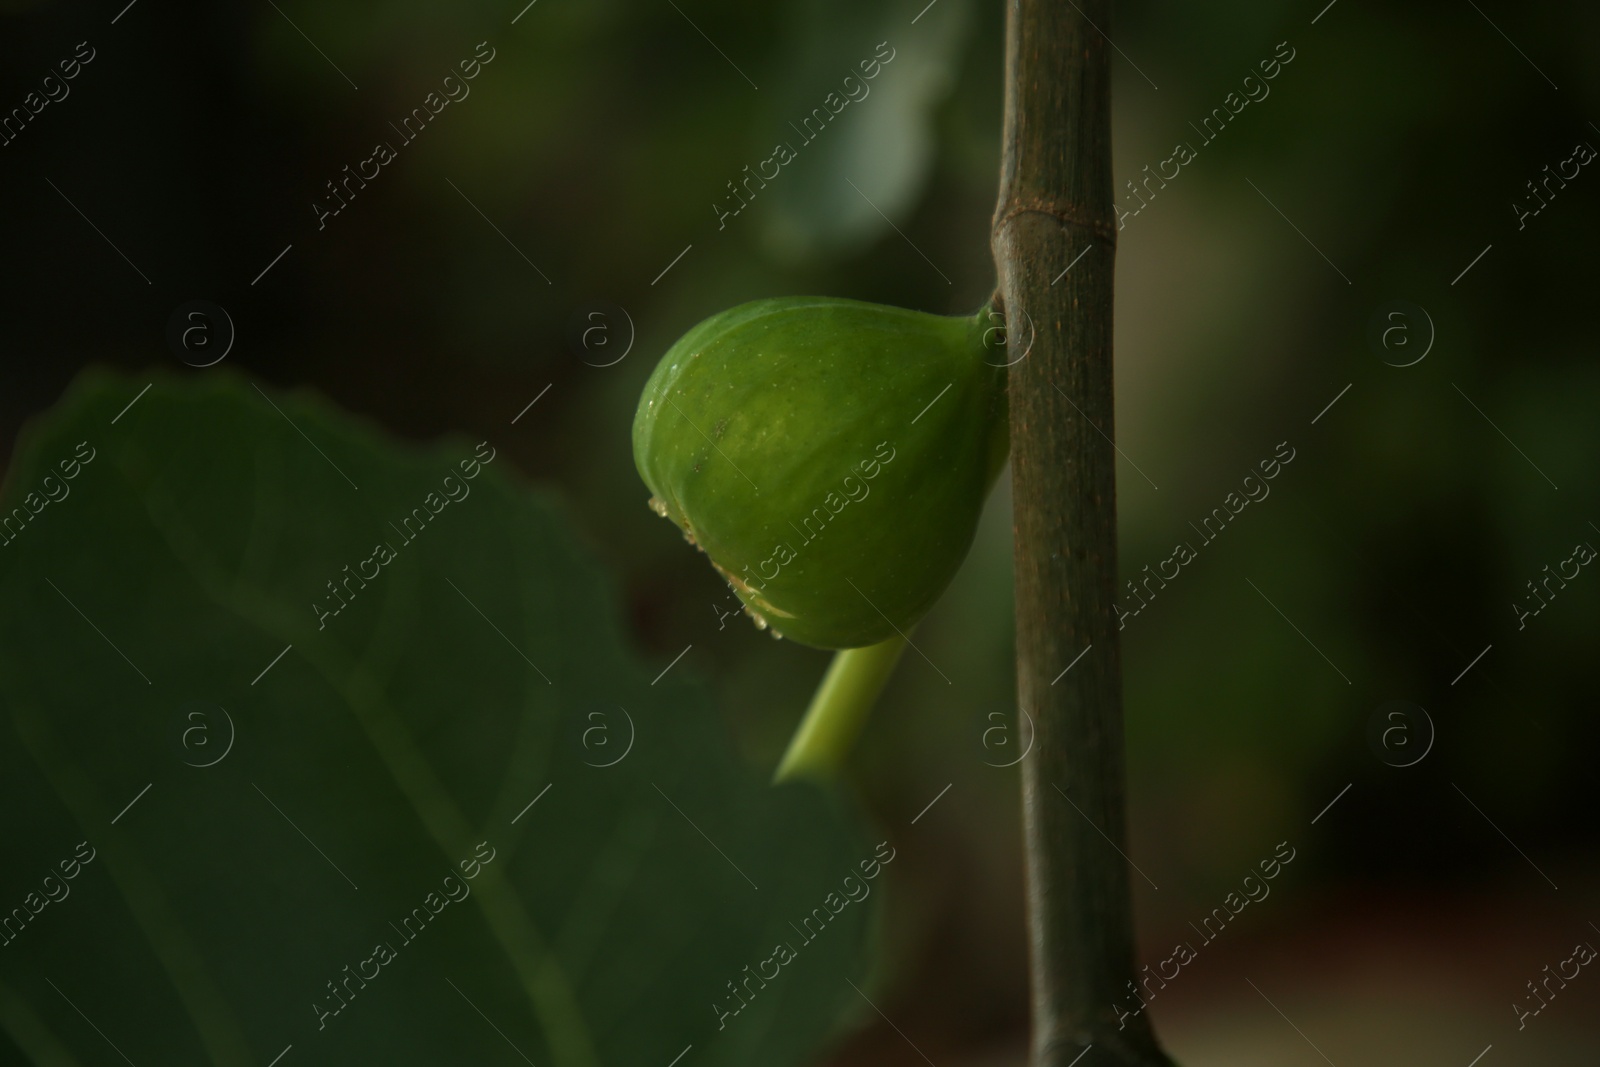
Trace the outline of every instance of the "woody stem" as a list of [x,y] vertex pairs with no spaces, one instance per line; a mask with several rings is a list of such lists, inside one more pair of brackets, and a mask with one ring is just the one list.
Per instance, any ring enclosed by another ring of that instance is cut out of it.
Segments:
[[1013,354],[1009,380],[1013,476],[1018,699],[1037,724],[1035,752],[1023,762],[1023,806],[1035,1067],[1170,1067],[1142,1013],[1119,1022],[1117,1007],[1135,978],[1130,878],[1126,852],[1120,651],[1113,605],[1117,568],[1114,461],[1113,434],[1112,304],[1115,234],[1110,159],[1109,47],[1110,0],[1008,0],[1002,184],[991,238],[1011,335],[1032,335],[1027,355]]

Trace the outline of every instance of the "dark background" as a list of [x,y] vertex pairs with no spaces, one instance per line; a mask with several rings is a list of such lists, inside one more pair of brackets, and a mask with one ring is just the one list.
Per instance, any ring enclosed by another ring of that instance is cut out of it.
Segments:
[[[1283,840],[1298,851],[1283,876],[1150,1010],[1175,1054],[1188,1065],[1321,1062],[1275,1007],[1338,1063],[1466,1063],[1487,1044],[1526,1063],[1594,1063],[1600,978],[1584,976],[1522,1033],[1510,1008],[1530,979],[1596,932],[1596,648],[1600,579],[1587,568],[1519,630],[1527,582],[1599,538],[1600,366],[1594,358],[1596,190],[1587,166],[1519,229],[1515,204],[1580,142],[1600,147],[1600,11],[1586,4],[1259,2],[1120,4],[1112,26],[1118,184],[1190,141],[1199,153],[1120,233],[1117,326],[1119,496],[1124,576],[1157,562],[1283,441],[1296,458],[1124,631],[1132,857],[1143,961],[1156,962]],[[632,408],[657,355],[699,318],[749,298],[820,292],[955,314],[981,306],[994,284],[987,240],[1000,140],[1000,4],[670,3],[540,0],[516,18],[521,4],[0,4],[0,108],[14,108],[84,40],[96,56],[0,153],[6,266],[0,448],[89,364],[187,371],[166,338],[173,310],[197,298],[225,307],[237,331],[225,364],[277,387],[313,389],[406,439],[457,431],[494,440],[529,479],[560,488],[590,544],[625,588],[638,646],[705,679],[753,765],[774,763],[827,658],[755,632],[707,565],[649,511],[629,451]],[[987,733],[1012,708],[1009,495],[1003,478],[967,565],[918,637],[953,685],[908,658],[859,746],[853,777],[870,812],[902,825],[951,784],[908,834],[887,929],[892,980],[881,1007],[934,1063],[1015,1061],[1027,1019],[1015,771],[998,769],[1027,739]],[[834,124],[723,230],[711,205],[883,40],[896,56]],[[311,204],[486,39],[496,58],[321,231]],[[1296,56],[1211,144],[1191,132],[1282,41]],[[841,1050],[841,1062],[923,1062],[881,1021]],[[1385,750],[1368,726],[1389,700],[1420,704],[1431,718]],[[1373,341],[1395,300],[1411,301],[1402,347]]]

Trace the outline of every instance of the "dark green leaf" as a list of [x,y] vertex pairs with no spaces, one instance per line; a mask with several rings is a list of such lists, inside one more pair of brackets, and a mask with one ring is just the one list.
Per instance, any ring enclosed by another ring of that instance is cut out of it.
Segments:
[[[518,484],[502,451],[468,479],[474,447],[404,448],[311,399],[272,394],[228,375],[207,375],[198,385],[93,377],[26,435],[4,490],[0,633],[0,803],[7,841],[0,916],[12,915],[0,953],[0,1028],[39,1063],[101,1063],[161,1064],[265,1065],[291,1045],[280,1063],[639,1065],[698,1064],[796,1064],[812,1058],[838,1016],[858,1006],[868,911],[850,903],[809,943],[796,928],[872,851],[836,804],[804,786],[772,789],[737,760],[714,716],[690,685],[692,655],[665,675],[626,652],[609,584],[548,499]],[[738,1007],[728,988],[787,941],[799,954],[721,1028],[714,1004]],[[78,844],[92,859],[64,880]]]

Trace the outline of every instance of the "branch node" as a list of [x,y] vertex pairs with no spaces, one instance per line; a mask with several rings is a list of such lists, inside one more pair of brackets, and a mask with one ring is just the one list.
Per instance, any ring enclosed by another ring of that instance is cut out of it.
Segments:
[[1091,238],[1096,238],[1115,251],[1118,227],[1099,214],[1069,201],[1037,197],[1018,200],[1007,204],[994,220],[992,232],[999,235],[1010,221],[1024,214],[1039,214],[1055,220],[1063,229],[1086,230]]

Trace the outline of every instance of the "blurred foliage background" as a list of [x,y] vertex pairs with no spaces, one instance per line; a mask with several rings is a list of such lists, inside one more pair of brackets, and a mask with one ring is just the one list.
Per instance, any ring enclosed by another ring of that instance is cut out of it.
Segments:
[[[1600,988],[1576,988],[1528,1033],[1512,1037],[1510,1003],[1596,919],[1595,660],[1600,581],[1585,571],[1521,629],[1513,603],[1584,540],[1600,546],[1600,372],[1593,345],[1597,178],[1584,169],[1519,228],[1516,204],[1581,141],[1600,146],[1599,10],[1572,0],[1538,6],[1257,0],[1211,5],[1121,3],[1115,22],[1115,175],[1120,187],[1188,140],[1199,153],[1120,233],[1117,336],[1119,482],[1124,576],[1164,559],[1282,441],[1296,458],[1124,631],[1132,855],[1144,956],[1154,962],[1284,839],[1299,850],[1274,893],[1149,1010],[1187,1063],[1311,1063],[1311,1052],[1243,979],[1249,977],[1339,1062],[1465,1062],[1488,1042],[1521,1042],[1532,1063],[1594,1062]],[[638,646],[707,682],[751,765],[773,764],[827,659],[750,628],[703,559],[647,510],[628,444],[633,405],[658,353],[706,314],[757,296],[822,292],[955,314],[981,306],[994,284],[987,243],[1002,113],[1000,4],[559,0],[341,5],[10,3],[0,41],[0,106],[12,108],[85,39],[96,58],[0,152],[6,223],[4,446],[87,365],[181,367],[164,340],[172,309],[196,297],[224,305],[239,331],[227,365],[278,386],[307,385],[399,435],[424,440],[454,431],[493,439],[527,476],[564,493],[593,549],[624,584]],[[879,1006],[938,1063],[1017,1055],[1027,1018],[1016,771],[999,767],[1027,740],[1012,718],[1009,503],[1002,480],[968,564],[918,637],[952,684],[908,658],[864,738],[854,770],[864,804],[904,847],[888,927],[890,983]],[[483,40],[496,51],[463,100],[450,105],[321,230],[311,205]],[[720,227],[715,204],[883,41],[895,57],[799,158]],[[1438,734],[1426,758],[1403,770],[1380,762],[1367,734],[1374,711],[1396,698],[1426,707]],[[1423,306],[1437,335],[1425,359],[1402,369],[1370,341],[1373,319],[1398,298]],[[1282,41],[1296,58],[1208,145],[1192,131]],[[921,1062],[891,1026],[873,1022],[840,1051],[841,1062]]]

